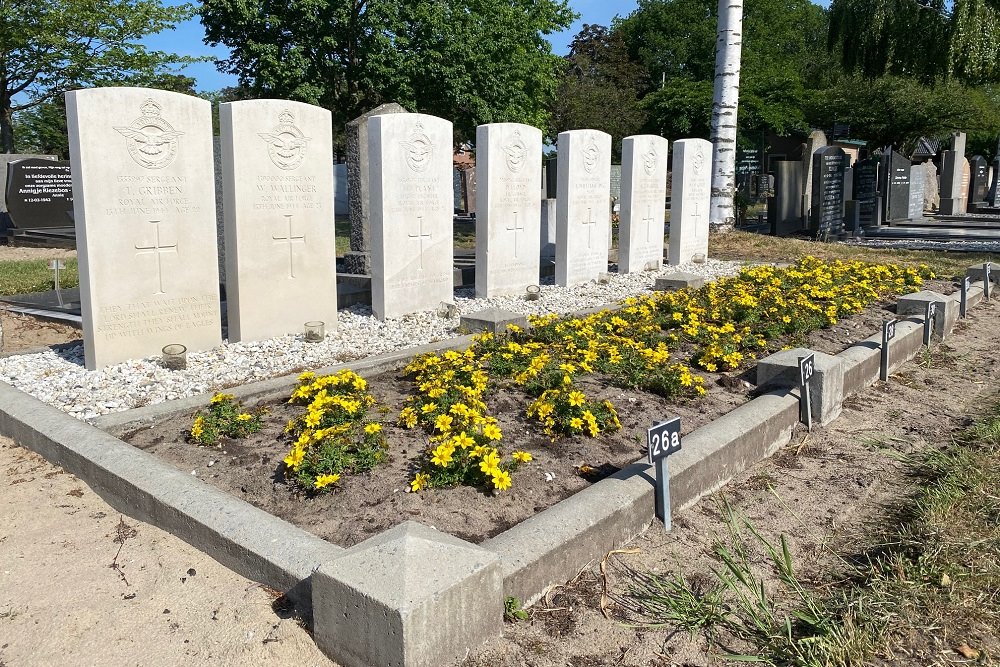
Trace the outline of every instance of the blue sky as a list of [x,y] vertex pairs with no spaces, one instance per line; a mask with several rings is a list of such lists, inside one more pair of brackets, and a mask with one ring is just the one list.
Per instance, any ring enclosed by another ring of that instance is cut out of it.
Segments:
[[[574,35],[578,33],[584,23],[592,23],[608,25],[615,15],[627,15],[637,7],[637,0],[570,0],[571,7],[582,17],[567,30],[550,37],[554,52],[561,55],[568,52],[568,46]],[[150,48],[178,53],[183,55],[224,57],[228,54],[224,48],[212,49],[203,43],[204,29],[198,20],[194,19],[179,26],[174,30],[149,37],[144,41]],[[218,72],[212,63],[203,63],[187,67],[184,73],[197,79],[198,90],[211,91],[235,84],[235,78]],[[183,4],[183,0],[165,0],[163,4],[170,5]]]

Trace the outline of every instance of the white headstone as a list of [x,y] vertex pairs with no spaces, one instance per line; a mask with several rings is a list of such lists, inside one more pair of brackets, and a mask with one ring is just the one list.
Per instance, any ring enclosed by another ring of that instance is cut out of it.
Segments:
[[540,254],[542,260],[550,261],[554,261],[556,256],[556,231],[557,209],[557,200],[553,198],[541,200],[541,220],[540,239],[541,247]]
[[337,308],[331,113],[327,110],[303,103],[278,100],[255,100],[220,104],[220,126],[222,139],[227,309],[230,341],[260,340],[291,333],[301,333],[306,321],[323,321],[328,331],[336,328]]
[[709,233],[709,211],[711,191],[711,166],[712,144],[704,139],[686,139],[674,142],[673,177],[669,247],[669,263],[675,265],[690,262],[695,255],[701,255],[707,258]]
[[190,351],[209,349],[221,344],[221,329],[211,106],[208,101],[178,93],[138,88],[100,88],[67,92],[66,101],[74,195],[74,206],[86,364],[88,369],[158,354],[167,344],[183,344]]
[[452,168],[453,134],[451,122],[430,115],[416,114],[392,114],[371,117],[368,130],[370,175],[372,254],[372,305],[375,315],[381,319],[392,318],[437,307],[440,302],[453,302],[453,209]]
[[620,212],[618,273],[627,273],[648,270],[658,270],[662,265],[664,252],[666,183],[668,168],[668,140],[654,135],[640,135],[624,138],[623,143]]
[[542,158],[542,131],[527,125],[511,123],[498,123],[478,126],[476,138],[477,207],[476,212],[476,296],[482,299],[498,295],[524,293],[525,287],[538,283],[540,264],[540,228],[541,206],[537,188]]
[[557,229],[555,283],[561,286],[570,286],[596,279],[608,269],[610,210],[611,135],[595,130],[575,130],[558,134],[558,151],[559,159],[557,197]]

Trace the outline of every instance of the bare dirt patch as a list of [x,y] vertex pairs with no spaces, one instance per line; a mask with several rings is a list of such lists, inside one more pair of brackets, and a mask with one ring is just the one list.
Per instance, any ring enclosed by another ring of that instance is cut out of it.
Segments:
[[[644,456],[646,428],[655,421],[670,416],[681,416],[686,433],[698,428],[750,400],[755,374],[752,367],[741,374],[704,374],[709,393],[697,401],[671,401],[647,392],[625,390],[611,386],[598,377],[579,379],[580,388],[591,400],[609,400],[617,407],[623,429],[593,439],[584,437],[564,438],[553,444],[536,423],[529,423],[524,416],[530,400],[523,392],[496,390],[487,400],[491,413],[499,418],[505,451],[522,450],[530,452],[535,460],[515,473],[511,491],[498,496],[468,487],[412,493],[406,492],[428,441],[423,431],[401,429],[394,422],[405,400],[412,392],[412,384],[394,372],[371,378],[368,387],[383,408],[381,415],[390,449],[389,461],[367,474],[344,476],[337,491],[330,495],[308,498],[285,480],[283,460],[292,444],[282,429],[288,420],[301,414],[303,409],[280,402],[269,403],[265,430],[244,440],[225,439],[219,448],[198,447],[186,440],[194,415],[181,415],[127,435],[125,440],[254,505],[341,546],[350,546],[412,518],[474,543],[482,542],[636,461]],[[892,302],[883,302],[842,321],[832,328],[814,332],[804,341],[786,341],[833,354],[879,330],[881,321],[890,315]]]
[[38,260],[61,259],[68,259],[77,257],[76,250],[49,248],[34,248],[16,247],[0,245],[0,261],[15,261]]
[[78,328],[70,325],[25,314],[11,312],[0,307],[0,329],[2,336],[0,343],[0,354],[13,354],[39,350],[53,346],[69,346],[80,344],[82,340],[82,331]]

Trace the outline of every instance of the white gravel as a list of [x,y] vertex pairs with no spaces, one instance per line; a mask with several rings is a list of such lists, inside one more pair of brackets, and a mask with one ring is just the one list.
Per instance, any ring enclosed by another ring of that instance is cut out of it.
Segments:
[[873,248],[883,248],[913,250],[924,250],[958,252],[993,253],[1000,252],[1000,240],[994,241],[962,241],[958,240],[942,241],[915,239],[854,239],[843,243],[850,245],[855,245]]
[[[448,318],[431,311],[382,322],[373,317],[369,308],[357,306],[340,311],[338,330],[319,343],[305,343],[300,335],[288,335],[259,342],[227,343],[210,351],[188,353],[186,371],[169,371],[162,367],[158,357],[131,361],[92,371],[84,369],[82,345],[61,352],[49,351],[0,359],[0,380],[78,418],[91,421],[98,416],[306,370],[354,360],[458,336],[459,317]],[[742,264],[710,259],[704,263],[665,267],[662,271],[623,275],[612,274],[606,284],[595,282],[571,288],[542,285],[540,300],[528,302],[521,296],[475,299],[472,290],[457,289],[455,303],[460,314],[469,314],[493,307],[528,314],[567,313],[613,304],[631,296],[649,293],[656,277],[683,270],[712,279],[737,273]]]

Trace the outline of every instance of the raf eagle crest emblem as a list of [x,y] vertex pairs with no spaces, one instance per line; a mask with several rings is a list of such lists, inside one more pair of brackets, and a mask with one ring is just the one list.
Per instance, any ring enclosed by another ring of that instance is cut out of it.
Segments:
[[287,108],[279,114],[277,126],[270,132],[257,134],[266,143],[269,157],[276,166],[283,170],[293,170],[300,166],[304,159],[310,138],[306,137],[299,128],[294,125],[294,116]]
[[127,139],[127,149],[134,162],[147,169],[161,169],[170,165],[176,157],[178,146],[178,139],[185,133],[175,130],[161,115],[161,107],[153,99],[148,99],[141,105],[141,116],[125,127],[113,128]]

